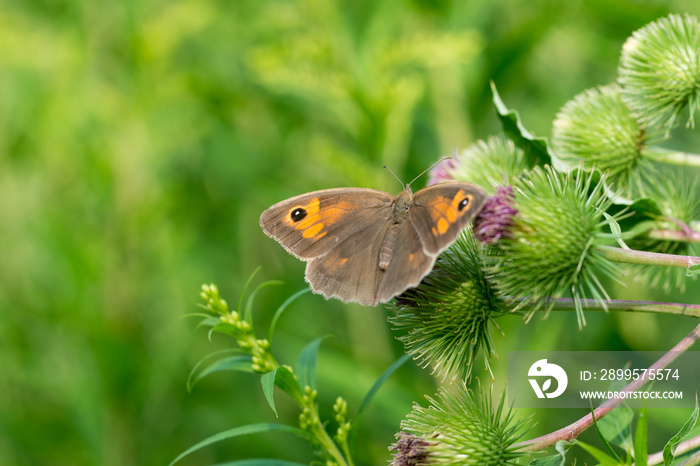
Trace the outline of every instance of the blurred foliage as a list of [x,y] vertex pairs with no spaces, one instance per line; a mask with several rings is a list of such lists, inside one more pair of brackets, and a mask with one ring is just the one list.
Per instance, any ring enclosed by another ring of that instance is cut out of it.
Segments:
[[[201,283],[217,282],[225,295],[236,296],[251,270],[262,264],[264,278],[284,278],[286,285],[261,293],[259,319],[267,320],[286,296],[303,287],[303,266],[262,234],[257,224],[260,211],[278,200],[313,189],[354,185],[399,191],[396,181],[381,168],[384,163],[408,181],[440,156],[499,130],[490,102],[489,78],[497,83],[502,97],[539,135],[548,135],[557,108],[581,90],[613,80],[622,43],[632,31],[669,12],[700,13],[695,0],[557,1],[291,1],[154,0],[111,2],[76,0],[4,0],[0,24],[0,240],[4,256],[0,268],[0,464],[117,465],[165,464],[201,438],[234,426],[273,419],[253,378],[211,376],[187,395],[185,384],[191,366],[213,347],[182,315],[193,311]],[[337,335],[322,347],[318,362],[320,402],[329,409],[337,395],[344,395],[352,413],[375,378],[402,353],[386,324],[386,310],[346,306],[306,294],[278,324],[278,346],[289,350],[277,358],[293,361],[304,344],[327,332]],[[575,327],[558,315],[523,328],[519,318],[504,327],[508,348],[567,349],[662,349],[686,332],[685,326],[653,316],[594,316],[579,341],[560,329]],[[360,431],[358,458],[364,465],[386,462],[393,435],[414,400],[434,391],[435,381],[425,372],[407,365],[381,390]],[[312,456],[304,442],[269,435],[218,444],[182,462],[200,464],[265,455],[305,462]],[[541,431],[562,425],[580,414],[564,412],[540,423]],[[293,425],[298,414],[280,399],[280,420]],[[617,291],[638,299],[654,297],[641,288]],[[694,133],[673,143],[689,149],[700,140]],[[670,300],[699,300],[698,290]],[[497,365],[496,380],[503,380],[504,364]]]

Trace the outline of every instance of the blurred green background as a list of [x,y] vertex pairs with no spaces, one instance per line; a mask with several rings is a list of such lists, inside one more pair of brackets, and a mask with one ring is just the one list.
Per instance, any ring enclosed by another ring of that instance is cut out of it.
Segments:
[[[185,314],[196,311],[200,284],[215,282],[231,304],[236,301],[246,278],[259,264],[264,266],[257,280],[282,279],[285,285],[264,290],[257,301],[256,320],[263,333],[277,305],[303,286],[303,265],[261,232],[257,217],[271,203],[311,190],[341,186],[367,186],[398,193],[400,186],[382,166],[386,164],[407,181],[440,157],[500,130],[490,104],[489,78],[495,81],[506,104],[519,110],[530,130],[548,137],[555,113],[566,101],[584,89],[614,80],[620,48],[632,31],[670,12],[700,13],[698,1],[525,1],[485,0],[275,1],[159,0],[100,2],[73,0],[3,0],[0,29],[0,465],[164,465],[194,443],[216,432],[253,422],[276,422],[261,393],[257,376],[221,373],[202,380],[189,395],[184,384],[191,367],[208,352],[232,344],[219,334],[212,344]],[[330,332],[319,357],[319,399],[327,412],[338,394],[347,398],[352,413],[376,377],[403,352],[386,323],[386,312],[305,295],[281,318],[273,351],[282,363],[293,363],[304,344]],[[524,327],[516,316],[500,320],[506,339],[495,333],[502,360],[494,362],[498,386],[503,386],[508,349],[667,349],[696,325],[689,319],[589,314],[589,326],[579,333],[573,315],[554,315]],[[387,464],[389,444],[412,403],[435,391],[437,384],[426,371],[409,364],[391,379],[364,418],[357,456],[360,464]],[[241,458],[274,457],[309,463],[313,451],[301,441],[278,433],[221,442],[185,459],[182,464],[208,464]],[[612,287],[615,298],[700,302],[696,284],[684,295],[656,295],[642,286]],[[584,414],[573,409],[548,413],[532,434],[563,426]],[[686,415],[652,414],[651,421],[662,435],[675,432]],[[296,406],[279,394],[280,423],[296,424]],[[698,137],[691,134],[668,144],[696,152]]]

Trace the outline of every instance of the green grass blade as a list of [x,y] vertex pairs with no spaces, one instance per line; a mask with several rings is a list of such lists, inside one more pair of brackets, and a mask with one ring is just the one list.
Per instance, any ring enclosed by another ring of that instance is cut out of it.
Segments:
[[212,363],[201,371],[196,373],[198,366],[194,367],[188,378],[187,385],[188,392],[199,381],[208,375],[216,372],[229,371],[235,371],[253,373],[252,366],[252,360],[250,355],[239,355],[235,356],[231,356],[220,359]]
[[248,298],[246,302],[245,310],[243,311],[243,315],[244,320],[248,322],[252,327],[252,315],[253,303],[256,296],[259,291],[264,288],[275,285],[276,286],[281,285],[285,282],[279,281],[268,281],[262,283],[258,285]]
[[289,305],[302,295],[311,291],[312,290],[308,287],[297,292],[291,296],[278,308],[273,317],[270,324],[268,340],[271,344],[274,331],[278,320]]
[[412,357],[408,354],[405,354],[396,361],[380,375],[368,392],[365,396],[357,412],[350,435],[349,447],[351,452],[353,451],[358,428],[362,417],[365,411],[378,391],[387,379],[400,367]]
[[634,440],[635,466],[647,466],[648,450],[647,426],[648,428],[646,401],[641,409],[638,417]]
[[295,434],[305,439],[309,440],[309,435],[305,432],[298,428],[281,424],[269,423],[259,423],[257,424],[252,424],[231,429],[218,433],[203,440],[186,450],[174,459],[168,466],[172,466],[186,456],[196,451],[220,441],[239,436],[265,432],[282,431]]

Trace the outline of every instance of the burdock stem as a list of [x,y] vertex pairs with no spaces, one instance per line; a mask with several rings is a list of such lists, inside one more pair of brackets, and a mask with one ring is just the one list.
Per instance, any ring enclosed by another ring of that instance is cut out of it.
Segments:
[[[522,451],[538,451],[551,446],[562,440],[570,441],[574,439],[593,424],[593,413],[597,421],[603,417],[624,401],[624,396],[608,399],[591,413],[566,427],[540,437],[512,445]],[[650,366],[649,371],[645,372],[643,377],[633,381],[622,389],[621,392],[630,393],[637,391],[649,381],[649,374],[665,368],[670,364],[682,353],[692,346],[695,341],[700,338],[700,325],[698,325],[672,349]]]

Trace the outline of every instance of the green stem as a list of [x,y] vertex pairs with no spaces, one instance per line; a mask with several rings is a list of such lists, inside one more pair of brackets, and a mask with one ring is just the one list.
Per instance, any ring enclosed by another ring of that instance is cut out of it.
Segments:
[[671,150],[656,146],[652,146],[641,150],[641,155],[650,159],[658,162],[676,165],[700,167],[700,155]]
[[[625,400],[626,396],[619,396],[607,400],[595,410],[572,424],[556,431],[534,439],[518,443],[512,446],[522,451],[540,451],[555,444],[562,439],[570,441],[576,438],[584,431],[593,425],[593,414],[597,422]],[[692,332],[658,360],[650,366],[651,371],[646,372],[644,377],[634,380],[620,391],[628,393],[637,391],[645,385],[650,379],[646,374],[655,372],[666,367],[690,347],[700,338],[700,325],[697,325]]]
[[602,252],[608,259],[614,262],[647,265],[655,265],[681,267],[687,269],[694,266],[700,265],[700,257],[659,253],[620,248],[600,245],[602,246],[597,246],[598,251]]
[[[605,303],[609,311],[626,312],[632,312],[653,313],[682,315],[700,318],[700,305],[694,304],[669,303],[646,301],[612,300]],[[575,303],[573,299],[567,298],[556,299],[556,303],[552,309],[554,311],[569,311],[575,309]],[[598,301],[594,299],[586,299],[580,300],[587,310],[596,311],[605,310],[602,304]]]

